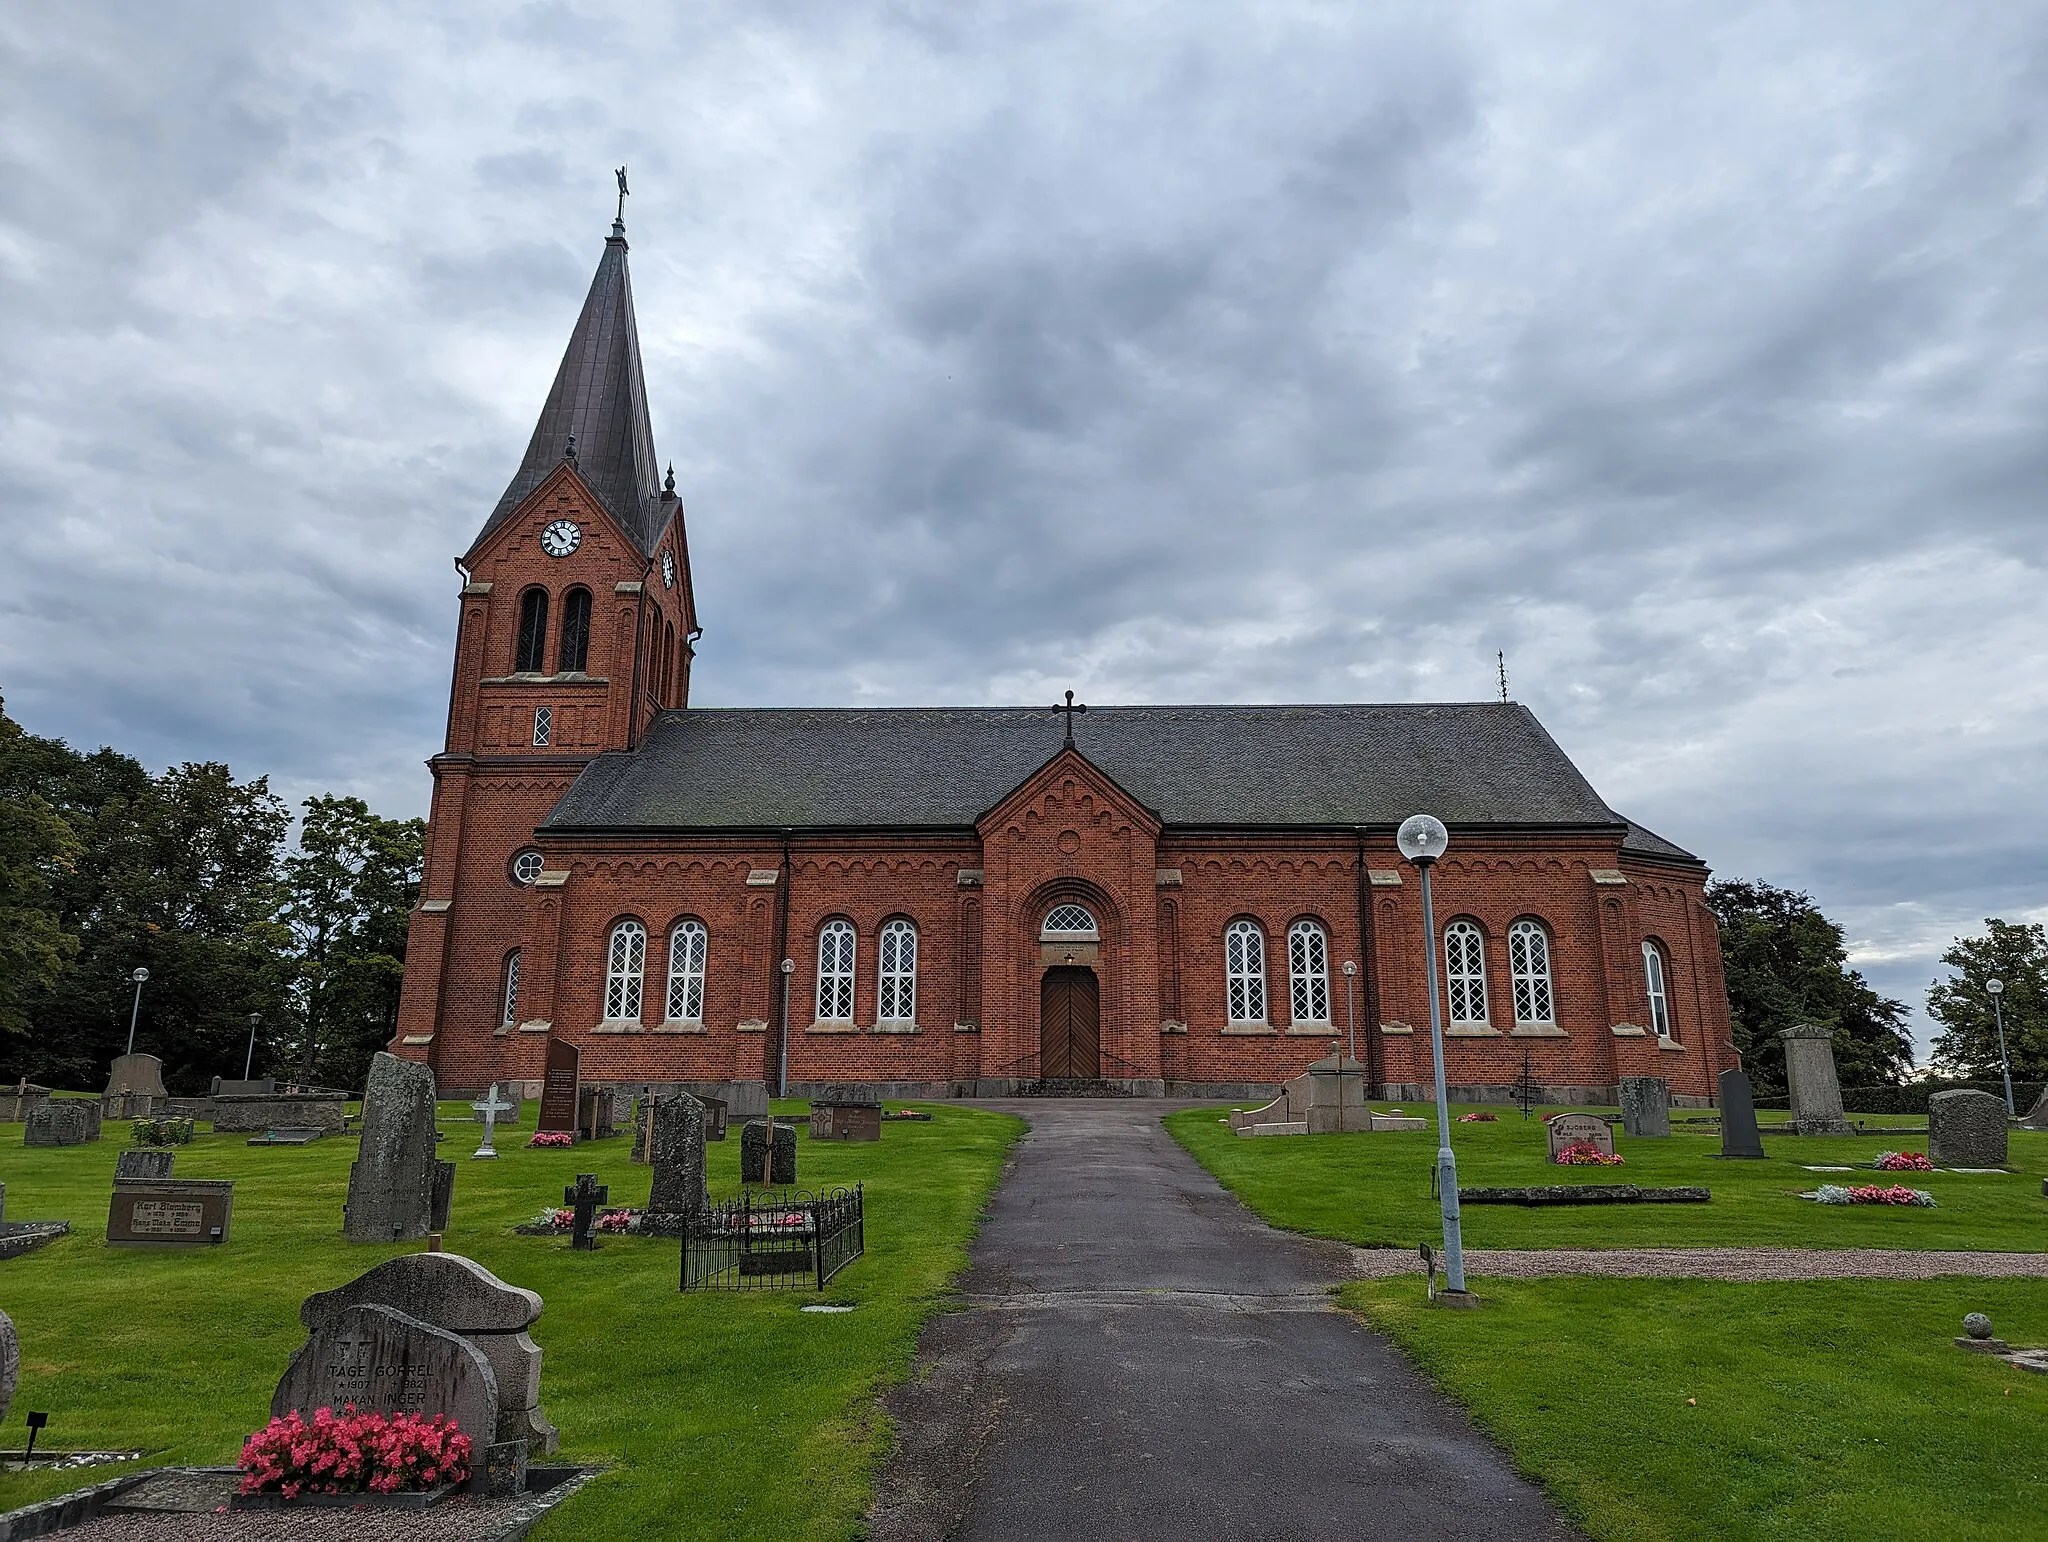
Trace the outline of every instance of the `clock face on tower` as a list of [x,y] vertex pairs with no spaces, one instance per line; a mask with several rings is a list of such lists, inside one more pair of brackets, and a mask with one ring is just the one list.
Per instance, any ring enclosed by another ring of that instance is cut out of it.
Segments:
[[664,550],[662,554],[661,565],[664,588],[673,588],[675,572],[675,561],[671,551]]
[[563,519],[551,522],[542,531],[539,539],[542,550],[549,556],[559,558],[573,553],[580,545],[582,537],[580,527],[573,521]]

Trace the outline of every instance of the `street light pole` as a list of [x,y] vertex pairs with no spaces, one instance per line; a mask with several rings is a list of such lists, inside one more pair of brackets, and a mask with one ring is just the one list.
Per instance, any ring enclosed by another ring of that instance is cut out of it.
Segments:
[[2006,1102],[2009,1118],[2016,1118],[2016,1107],[2010,1072],[2010,1067],[2002,1021],[2002,995],[2004,991],[2004,982],[2000,979],[1995,978],[1987,982],[1987,989],[1992,998]]
[[1351,1059],[1356,1061],[1355,1006],[1354,997],[1354,978],[1358,968],[1354,961],[1346,960],[1341,967],[1346,980],[1348,1029],[1349,1033],[1349,1054]]
[[131,1021],[126,1053],[133,1055],[139,1009],[139,1004],[142,986],[150,978],[147,968],[139,967],[132,972],[131,979],[135,986],[134,996],[131,1011]]
[[777,1098],[786,1097],[787,1061],[791,982],[795,966],[793,959],[785,957],[780,964],[783,981],[777,1092]]
[[1403,822],[1396,836],[1401,853],[1420,870],[1425,930],[1425,945],[1439,1143],[1437,1173],[1445,1250],[1446,1292],[1461,1302],[1467,1300],[1462,1251],[1461,1224],[1455,1157],[1451,1148],[1430,869],[1448,847],[1448,832],[1434,816],[1418,814]]
[[253,1053],[258,1027],[261,1021],[261,1014],[251,1013],[248,1018],[250,1029],[247,1054],[245,1060],[244,1082],[249,1081],[253,1063]]

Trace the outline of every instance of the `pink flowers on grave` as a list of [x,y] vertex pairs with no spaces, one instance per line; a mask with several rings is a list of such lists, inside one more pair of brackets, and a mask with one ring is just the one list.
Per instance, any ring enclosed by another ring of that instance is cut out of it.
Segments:
[[[597,1218],[595,1225],[598,1230],[609,1233],[623,1233],[631,1230],[635,1219],[633,1211],[622,1208],[605,1212]],[[572,1226],[574,1212],[570,1212]]]
[[574,1145],[574,1137],[570,1132],[554,1131],[542,1131],[533,1135],[527,1143],[529,1147],[554,1148],[570,1147]]
[[1908,1152],[1884,1152],[1879,1155],[1874,1164],[1875,1169],[1882,1171],[1932,1171],[1933,1167],[1929,1158],[1924,1154]]
[[293,1499],[303,1494],[389,1493],[422,1491],[468,1480],[473,1440],[443,1414],[430,1419],[405,1414],[358,1413],[351,1402],[339,1416],[330,1408],[319,1408],[310,1423],[294,1410],[247,1437],[240,1460],[242,1494],[277,1493]]
[[1597,1145],[1591,1142],[1578,1142],[1564,1147],[1558,1151],[1554,1161],[1559,1165],[1578,1166],[1615,1166],[1624,1165],[1624,1158],[1620,1155],[1601,1151]]
[[1937,1203],[1929,1192],[1900,1185],[1883,1186],[1871,1185],[1846,1188],[1839,1185],[1823,1185],[1809,1197],[1828,1205],[1872,1205],[1934,1207]]
[[1498,1122],[1498,1115],[1488,1112],[1470,1112],[1456,1116],[1455,1122]]

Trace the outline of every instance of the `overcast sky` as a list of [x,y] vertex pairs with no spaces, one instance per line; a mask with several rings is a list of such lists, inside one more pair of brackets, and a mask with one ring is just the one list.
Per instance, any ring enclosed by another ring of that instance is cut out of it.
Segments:
[[222,758],[290,794],[353,790],[387,813],[423,813],[443,723],[460,553],[515,470],[603,243],[620,163],[657,446],[683,492],[704,625],[695,696],[703,704],[1044,703],[1070,685],[1091,702],[1470,700],[1494,694],[1494,660],[1610,803],[1731,874],[1808,888],[1848,929],[1859,965],[1918,1012],[1943,947],[1986,917],[2048,919],[2048,305],[2048,12],[2039,4],[1648,5],[906,4],[67,4],[0,12],[0,691],[29,729],[167,762]]

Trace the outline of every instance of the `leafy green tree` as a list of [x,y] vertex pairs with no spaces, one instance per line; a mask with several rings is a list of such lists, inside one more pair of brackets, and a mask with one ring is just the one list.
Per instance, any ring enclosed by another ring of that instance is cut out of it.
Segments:
[[298,848],[284,862],[281,918],[293,941],[292,995],[300,1027],[297,1074],[352,1088],[361,1085],[371,1055],[388,1041],[395,1027],[409,914],[417,900],[423,860],[424,822],[377,817],[359,798],[326,796],[306,799]]
[[1723,880],[1709,884],[1705,897],[1718,922],[1735,1042],[1757,1092],[1777,1096],[1786,1092],[1783,1046],[1777,1035],[1786,1027],[1810,1023],[1829,1026],[1839,1079],[1845,1087],[1898,1085],[1911,1070],[1912,1048],[1905,1004],[1879,995],[1847,962],[1841,927],[1826,917],[1806,894],[1759,882]]
[[1944,1029],[1933,1042],[1933,1060],[1941,1071],[1994,1085],[2001,1079],[1996,1024],[1988,982],[1996,977],[2006,986],[2000,1003],[2012,1076],[2015,1081],[2048,1081],[2048,929],[2039,923],[2015,924],[1987,917],[1985,935],[1958,939],[1942,958],[1955,974],[1931,985],[1927,999],[1929,1013]]
[[74,867],[78,844],[69,824],[43,794],[37,769],[40,756],[18,723],[7,717],[0,701],[0,1035],[22,1035],[29,1029],[29,1005],[58,979],[78,950],[77,938],[65,930],[56,886]]

